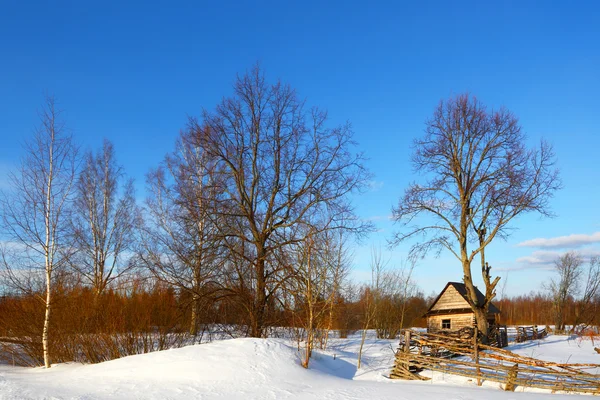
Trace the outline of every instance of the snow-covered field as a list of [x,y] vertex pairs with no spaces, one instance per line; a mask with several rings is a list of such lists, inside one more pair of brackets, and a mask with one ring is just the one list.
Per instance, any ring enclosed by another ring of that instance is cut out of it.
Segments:
[[[481,388],[469,379],[436,373],[431,381],[415,382],[388,379],[397,341],[369,339],[365,344],[362,369],[356,370],[356,359],[359,343],[358,338],[332,340],[327,351],[316,351],[308,371],[300,366],[300,356],[295,343],[287,339],[246,339],[227,340],[123,358],[95,365],[65,364],[54,365],[51,369],[0,366],[0,399],[246,399],[447,399],[477,400],[486,399],[547,399],[572,398],[573,395],[552,394],[519,388],[513,393],[501,391],[498,383],[486,383]],[[544,340],[513,345],[509,349],[518,353],[547,360],[576,363],[600,363],[600,356],[594,351],[591,341],[570,340],[565,336],[550,336]]]

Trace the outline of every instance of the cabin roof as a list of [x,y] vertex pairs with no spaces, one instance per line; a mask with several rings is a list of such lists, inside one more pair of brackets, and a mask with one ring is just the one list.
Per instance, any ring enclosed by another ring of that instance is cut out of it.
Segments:
[[[464,307],[453,309],[436,310],[432,311],[433,308],[444,293],[445,293],[449,286],[453,286],[454,288],[463,298],[468,304],[467,296],[467,292],[465,284],[460,282],[448,282],[447,284],[433,302],[424,316],[443,314],[447,314],[464,313],[472,312],[471,308],[464,308]],[[500,310],[492,303],[490,301],[488,312],[488,314],[500,314]],[[477,298],[479,303],[485,302],[485,297],[481,291],[476,287],[475,288]]]

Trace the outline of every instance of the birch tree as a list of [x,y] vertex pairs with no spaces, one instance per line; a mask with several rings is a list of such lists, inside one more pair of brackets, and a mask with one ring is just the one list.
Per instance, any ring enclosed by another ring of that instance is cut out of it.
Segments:
[[220,289],[222,285],[220,278],[223,261],[220,254],[222,246],[217,227],[218,219],[211,216],[215,213],[215,203],[221,189],[215,177],[215,164],[207,153],[203,144],[205,132],[194,125],[179,136],[175,151],[167,157],[160,167],[149,174],[147,180],[150,192],[146,202],[148,219],[144,229],[140,255],[142,262],[159,279],[189,294],[191,298],[191,309],[190,334],[197,336],[201,301],[211,299]]
[[568,252],[557,259],[554,264],[556,272],[558,273],[558,279],[551,279],[548,285],[548,290],[550,291],[553,303],[553,313],[555,324],[555,331],[560,332],[564,332],[565,328],[565,310],[569,299],[573,299],[578,293],[582,271],[583,260],[576,252]]
[[39,115],[41,122],[33,137],[25,143],[25,153],[18,170],[10,174],[11,190],[2,196],[2,218],[3,230],[14,244],[10,249],[4,248],[3,255],[4,265],[11,280],[22,288],[22,277],[37,271],[42,272],[44,279],[44,293],[36,294],[45,310],[41,339],[45,367],[50,369],[51,363],[50,340],[53,299],[53,284],[56,271],[64,267],[72,253],[72,247],[64,240],[67,236],[69,224],[69,209],[72,199],[74,181],[76,176],[78,151],[61,118],[61,113],[56,107],[54,98],[49,97]]
[[573,329],[580,324],[585,327],[592,323],[596,316],[597,308],[596,300],[600,292],[600,261],[596,256],[587,261],[587,269],[585,259],[575,251],[570,251],[557,258],[554,263],[555,271],[558,275],[545,284],[545,289],[549,292],[552,302],[552,313],[556,332],[565,332],[567,309],[574,304]]
[[104,140],[101,151],[96,154],[89,152],[85,154],[83,168],[76,182],[72,224],[73,242],[78,251],[77,256],[72,259],[71,266],[90,282],[98,299],[110,282],[116,279],[130,269],[131,265],[126,258],[126,252],[132,252],[139,215],[135,201],[135,193],[132,180],[126,179],[122,167],[117,164],[113,145],[108,140]]
[[304,329],[306,336],[305,356],[302,365],[307,369],[317,338],[321,343],[321,348],[325,348],[328,335],[333,319],[334,305],[344,278],[347,276],[348,267],[343,239],[343,232],[325,231],[318,235],[308,235],[306,241],[298,246],[297,257],[297,264],[295,278],[297,286],[296,299],[296,306],[302,307],[304,311]]
[[327,318],[324,341],[322,347],[324,350],[327,346],[330,332],[333,326],[335,307],[341,297],[341,290],[349,274],[352,257],[352,255],[347,248],[347,238],[342,229],[338,231],[326,232],[324,239],[325,246],[323,254],[325,264],[327,265],[330,272],[330,284],[326,301]]
[[371,261],[370,265],[371,269],[371,284],[364,287],[363,298],[364,305],[361,338],[357,360],[357,369],[360,369],[362,364],[362,354],[367,335],[367,331],[372,327],[377,315],[381,297],[381,291],[383,283],[384,275],[387,263],[383,261],[381,250],[374,247],[371,250]]
[[594,320],[598,317],[600,309],[600,257],[591,257],[588,263],[587,274],[583,280],[582,288],[580,296],[576,304],[576,308],[574,328],[578,325],[583,325],[584,328],[594,323]]
[[[561,185],[552,147],[544,141],[537,147],[527,148],[525,136],[515,116],[508,109],[489,110],[474,97],[464,94],[441,102],[426,125],[425,135],[415,141],[412,162],[415,170],[424,175],[424,183],[411,183],[393,211],[393,218],[403,226],[392,242],[398,243],[411,239],[416,240],[411,249],[412,256],[420,257],[432,250],[437,255],[443,248],[453,254],[459,263],[468,295],[467,300],[475,315],[478,329],[486,338],[488,329],[487,313],[500,277],[492,277],[490,266],[485,257],[485,249],[497,238],[505,238],[510,234],[511,224],[517,217],[527,213],[549,216],[549,200]],[[477,258],[485,288],[483,303],[477,298],[473,278],[472,267]]]

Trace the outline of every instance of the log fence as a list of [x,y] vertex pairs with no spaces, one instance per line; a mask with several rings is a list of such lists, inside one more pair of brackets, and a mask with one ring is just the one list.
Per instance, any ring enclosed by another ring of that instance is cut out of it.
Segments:
[[531,340],[535,340],[543,338],[547,336],[547,331],[544,329],[540,331],[536,325],[532,326],[517,326],[516,329],[517,333],[515,338],[516,342],[520,343]]
[[484,380],[503,383],[505,390],[514,390],[517,386],[546,389],[555,392],[563,392],[584,393],[600,395],[600,364],[573,364],[549,362],[529,357],[522,356],[504,349],[481,344],[472,331],[457,332],[451,335],[426,333],[407,330],[403,332],[400,346],[396,354],[396,361],[389,378],[395,379],[426,380],[431,379],[420,374],[424,369],[467,377],[475,379],[480,386]]

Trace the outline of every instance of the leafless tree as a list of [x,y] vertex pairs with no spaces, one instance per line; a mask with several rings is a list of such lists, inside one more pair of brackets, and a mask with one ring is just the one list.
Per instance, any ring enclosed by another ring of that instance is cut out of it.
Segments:
[[[397,207],[393,209],[394,219],[402,225],[402,230],[396,234],[393,242],[397,243],[410,239],[419,239],[411,248],[411,256],[419,257],[430,251],[438,253],[445,248],[460,261],[469,303],[475,314],[478,329],[486,338],[488,327],[487,314],[499,277],[492,278],[489,265],[485,259],[485,249],[496,238],[506,238],[510,232],[510,224],[517,216],[530,212],[549,216],[549,200],[561,186],[551,145],[542,141],[539,147],[527,149],[525,136],[515,116],[507,110],[489,111],[476,98],[463,94],[440,103],[426,126],[425,136],[415,141],[412,162],[415,170],[428,176],[423,184],[413,183],[406,190]],[[485,287],[485,301],[477,300],[471,266],[477,255],[480,259],[481,274]]]
[[573,330],[579,324],[588,325],[594,321],[596,308],[596,299],[600,291],[600,263],[598,258],[593,257],[588,261],[587,272],[585,268],[586,261],[576,252],[572,251],[564,254],[556,259],[554,263],[555,270],[558,276],[552,279],[544,286],[549,293],[553,303],[552,312],[555,323],[555,331],[564,332],[566,323],[566,310],[571,300],[575,305],[575,313],[573,322]]
[[215,179],[215,165],[203,147],[204,131],[191,128],[181,134],[176,146],[176,150],[166,158],[162,166],[148,175],[149,196],[146,203],[148,216],[143,232],[143,239],[139,254],[140,260],[159,279],[189,294],[191,298],[191,311],[190,334],[197,335],[202,301],[209,299],[217,293],[221,284],[218,278],[222,261],[219,254],[220,246],[217,227],[218,220],[211,217],[219,190],[219,186]]
[[600,257],[593,257],[589,260],[588,265],[587,274],[583,283],[583,288],[582,293],[576,305],[576,313],[575,317],[574,328],[581,324],[585,327],[593,324],[600,311],[599,307],[600,303]]
[[362,322],[361,340],[358,353],[357,364],[357,369],[360,369],[362,364],[362,355],[364,344],[366,340],[368,330],[375,320],[378,312],[378,306],[380,302],[382,287],[384,283],[384,275],[387,263],[382,258],[382,253],[380,249],[372,248],[371,255],[371,261],[370,265],[371,269],[371,283],[369,286],[365,286],[363,295],[364,299],[363,321]]
[[412,278],[415,266],[415,260],[411,260],[409,264],[401,270],[401,307],[399,329],[400,330],[404,328],[407,320],[407,306],[409,298],[410,298],[417,294],[417,286]]
[[582,274],[583,259],[576,252],[567,252],[556,260],[554,264],[556,272],[558,273],[558,279],[551,279],[547,286],[553,301],[553,312],[555,323],[555,330],[562,333],[565,329],[564,312],[569,299],[572,298],[578,294],[580,281]]
[[343,232],[324,231],[316,235],[308,235],[306,241],[297,246],[297,265],[295,269],[296,293],[296,304],[304,310],[304,329],[306,336],[305,356],[302,365],[307,369],[316,342],[319,338],[323,349],[328,337],[328,332],[331,328],[336,297],[348,271],[348,266],[344,251]]
[[53,286],[56,272],[65,266],[72,252],[70,244],[65,241],[68,230],[68,210],[71,204],[74,180],[76,176],[78,151],[61,118],[61,113],[56,107],[54,98],[48,97],[44,108],[40,113],[41,122],[32,139],[25,143],[25,155],[18,170],[10,175],[12,190],[2,196],[2,220],[3,230],[14,244],[10,249],[4,248],[2,256],[4,266],[10,279],[21,288],[27,288],[23,283],[22,278],[32,272],[43,271],[44,281],[44,294],[37,294],[45,309],[42,336],[43,359],[46,368],[50,368],[51,360],[49,335],[53,297]]
[[241,272],[237,278],[238,286],[247,288],[239,298],[244,302],[248,315],[251,337],[261,337],[266,321],[266,308],[287,275],[283,272],[289,267],[278,262],[277,254],[287,247],[304,241],[315,214],[326,215],[319,222],[318,230],[347,229],[356,232],[364,231],[366,227],[355,215],[347,196],[365,187],[368,176],[361,154],[353,152],[352,130],[349,124],[327,128],[327,113],[315,108],[306,111],[303,103],[289,86],[280,83],[268,84],[259,68],[255,67],[248,73],[238,78],[234,85],[234,95],[223,100],[213,112],[205,111],[197,129],[206,129],[211,133],[206,148],[217,164],[217,174],[224,185],[224,196],[219,199],[218,209],[219,228],[229,250],[245,260],[248,271]]
[[[397,336],[406,322],[413,322],[404,318],[408,317],[407,306],[410,299],[416,292],[416,286],[412,280],[412,275],[414,268],[414,263],[411,262],[400,268],[385,267],[378,267],[375,271],[376,279],[372,279],[372,285],[370,290],[373,295],[372,299],[373,305],[373,315],[372,326],[375,330],[378,338],[393,339]],[[381,261],[378,261],[375,265],[380,265]]]
[[352,255],[347,248],[347,241],[348,239],[343,230],[337,231],[329,231],[325,232],[324,239],[323,262],[327,267],[330,272],[330,282],[326,299],[327,320],[325,328],[325,335],[322,346],[324,350],[327,346],[330,332],[332,328],[336,303],[340,300],[341,290],[344,285],[350,271]]
[[127,180],[122,167],[117,164],[114,147],[108,140],[104,140],[102,149],[97,155],[89,151],[84,157],[84,165],[75,185],[75,198],[73,210],[72,227],[73,243],[78,251],[70,264],[78,272],[92,285],[97,298],[101,295],[109,283],[129,270],[131,265],[126,258],[133,248],[139,216],[135,200],[135,193],[132,180]]

